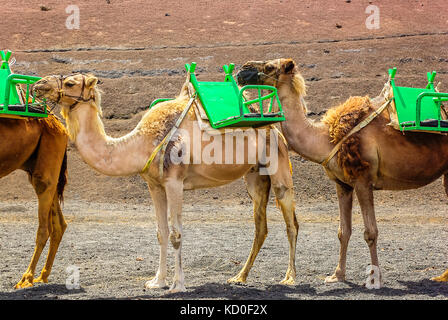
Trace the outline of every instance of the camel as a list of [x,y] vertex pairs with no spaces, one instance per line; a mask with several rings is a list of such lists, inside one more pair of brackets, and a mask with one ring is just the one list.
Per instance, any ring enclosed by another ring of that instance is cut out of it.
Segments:
[[[165,156],[183,154],[185,162],[175,163],[168,157],[163,157],[163,171],[161,176],[159,169],[160,151],[155,157],[152,165],[146,170],[148,159],[173,126],[189,100],[187,81],[176,99],[159,103],[146,112],[135,128],[125,136],[118,138],[107,137],[101,118],[101,93],[97,85],[98,79],[92,75],[75,74],[68,76],[46,76],[32,87],[37,96],[59,104],[70,138],[75,144],[85,162],[100,173],[111,176],[140,175],[147,182],[155,210],[157,222],[157,236],[160,247],[159,266],[154,278],[145,283],[146,288],[166,288],[167,268],[166,264],[168,239],[174,248],[175,260],[175,270],[173,282],[169,289],[171,293],[186,291],[181,259],[181,253],[183,233],[181,215],[182,211],[183,191],[220,186],[244,177],[248,192],[253,201],[253,212],[255,224],[255,233],[252,248],[245,264],[239,273],[227,282],[232,283],[244,283],[267,234],[266,208],[269,198],[271,185],[284,218],[289,244],[289,264],[282,284],[294,284],[296,275],[295,258],[298,224],[295,213],[294,192],[287,147],[283,139],[277,139],[278,143],[269,139],[266,148],[273,143],[278,151],[278,170],[269,174],[261,174],[262,165],[258,156],[254,163],[248,161],[248,151],[258,149],[259,143],[247,138],[247,148],[243,150],[244,162],[229,164],[222,162],[195,162],[194,156],[197,155],[194,134],[201,131],[193,109],[189,110],[175,135],[168,145]],[[222,148],[226,151],[225,131],[214,130],[215,138],[224,142]],[[211,145],[202,139],[198,142],[199,152]],[[234,132],[237,138],[245,133],[241,130]],[[214,154],[219,153],[219,148],[214,148]],[[195,150],[188,154],[184,149]]]
[[[54,115],[50,115],[46,118],[39,119],[35,118],[14,119],[0,118],[0,164],[0,177],[4,177],[16,170],[20,169],[26,172],[38,198],[38,227],[34,252],[30,264],[20,280],[16,285],[15,289],[30,287],[37,282],[47,283],[57,251],[67,225],[64,219],[60,204],[63,199],[63,193],[67,178],[67,163],[66,148],[68,139],[65,128]],[[34,279],[35,268],[48,239],[50,237],[50,244],[46,261],[39,277]]]
[[[352,203],[354,190],[359,202],[365,227],[364,237],[370,251],[371,265],[377,267],[377,274],[368,281],[379,281],[375,288],[381,287],[382,278],[377,255],[377,245],[378,231],[375,216],[373,190],[402,190],[419,188],[432,182],[442,176],[445,190],[448,196],[448,136],[444,135],[413,132],[408,132],[404,135],[386,124],[390,122],[389,113],[383,112],[361,130],[343,141],[336,156],[330,159],[329,155],[337,143],[358,123],[386,102],[390,96],[387,91],[372,100],[367,97],[352,97],[342,104],[329,110],[321,121],[314,121],[308,118],[305,100],[306,90],[305,82],[295,62],[291,59],[277,59],[268,61],[249,61],[243,65],[237,75],[238,85],[252,84],[276,86],[285,114],[286,121],[281,123],[281,128],[290,148],[305,158],[316,163],[323,164],[328,177],[335,182],[340,212],[340,222],[338,232],[340,244],[339,261],[334,273],[325,279],[326,283],[345,281],[347,248],[352,230]],[[441,275],[432,279],[438,281],[448,281],[448,270]]]

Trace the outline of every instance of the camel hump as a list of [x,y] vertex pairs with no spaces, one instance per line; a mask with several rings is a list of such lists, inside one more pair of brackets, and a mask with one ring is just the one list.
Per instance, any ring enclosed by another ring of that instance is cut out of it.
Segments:
[[351,97],[341,104],[328,110],[324,116],[322,121],[329,126],[329,133],[333,143],[339,142],[343,137],[349,133],[352,128],[353,128],[367,116],[372,107],[371,101],[368,96],[363,97],[355,96],[356,97]]
[[[356,96],[350,98],[343,103],[327,111],[322,121],[328,125],[329,129],[329,133],[332,143],[337,143],[342,139],[360,122],[373,110],[371,99],[367,96],[362,97]],[[343,170],[344,174],[348,179],[353,180],[367,170],[370,166],[368,162],[363,159],[361,152],[360,132],[351,136],[343,142],[337,155],[338,164]]]

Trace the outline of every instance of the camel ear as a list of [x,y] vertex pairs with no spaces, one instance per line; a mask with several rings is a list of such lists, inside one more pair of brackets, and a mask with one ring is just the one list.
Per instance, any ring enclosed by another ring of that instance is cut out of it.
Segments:
[[91,88],[95,86],[98,82],[98,78],[96,78],[96,77],[92,75],[88,75],[86,79],[86,86],[87,88]]
[[293,71],[295,67],[295,63],[292,59],[288,59],[283,65],[283,70],[285,74],[289,73],[293,73],[291,72]]

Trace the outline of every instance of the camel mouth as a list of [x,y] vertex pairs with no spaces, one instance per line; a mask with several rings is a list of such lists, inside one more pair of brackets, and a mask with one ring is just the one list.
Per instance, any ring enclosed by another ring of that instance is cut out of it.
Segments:
[[244,69],[238,72],[237,75],[237,81],[239,85],[254,85],[259,84],[260,76],[260,75],[259,71],[255,68],[251,68],[247,69]]
[[50,92],[52,89],[52,88],[44,83],[39,83],[40,79],[39,81],[33,84],[30,89],[31,93],[37,98],[43,98],[47,96]]

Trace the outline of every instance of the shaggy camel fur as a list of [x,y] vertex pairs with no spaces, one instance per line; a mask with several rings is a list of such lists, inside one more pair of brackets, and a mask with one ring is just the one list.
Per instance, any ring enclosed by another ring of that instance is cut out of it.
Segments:
[[[333,275],[326,278],[326,282],[344,281],[346,273],[346,260],[347,248],[352,229],[352,198],[354,190],[358,198],[365,226],[364,237],[370,250],[371,265],[379,268],[377,253],[377,242],[378,232],[374,209],[373,190],[401,190],[418,188],[428,184],[443,176],[444,186],[448,196],[448,135],[409,132],[404,135],[387,124],[391,121],[385,111],[368,125],[343,143],[337,157],[333,157],[324,168],[329,177],[336,183],[340,212],[340,224],[338,234],[340,245],[339,263]],[[251,61],[244,64],[238,75],[239,84],[259,84],[272,85],[278,88],[279,97],[285,113],[286,121],[281,123],[283,133],[291,149],[307,159],[317,163],[323,163],[331,152],[336,142],[361,120],[386,101],[386,96],[379,96],[369,101],[368,97],[354,97],[338,107],[329,111],[322,121],[316,122],[307,118],[304,97],[306,93],[304,81],[293,59],[277,59],[269,61]],[[440,276],[432,279],[439,281],[448,281],[448,269]],[[381,283],[381,274],[379,270],[376,279]]]
[[[14,288],[23,288],[32,286],[34,282],[42,282],[47,283],[60,242],[67,225],[64,219],[60,206],[62,200],[64,187],[66,183],[66,166],[67,160],[66,156],[67,136],[65,129],[55,116],[49,114],[48,118],[38,119],[34,118],[20,119],[0,118],[0,165],[0,177],[3,177],[18,169],[24,170],[28,175],[31,183],[38,197],[38,227],[34,252],[28,268]],[[50,245],[46,262],[38,278],[34,279],[35,268],[47,241],[50,237]]]
[[[183,161],[179,164],[175,164],[169,159],[164,158],[166,167],[161,178],[158,168],[160,153],[155,157],[154,162],[147,171],[141,172],[153,151],[170,129],[189,100],[187,84],[183,86],[181,93],[175,100],[160,103],[147,111],[135,129],[121,138],[112,138],[106,135],[100,118],[101,112],[100,93],[97,87],[97,77],[77,74],[65,77],[48,76],[36,83],[33,88],[37,95],[59,103],[71,138],[75,143],[83,159],[92,167],[102,173],[111,176],[140,174],[147,183],[155,208],[157,220],[157,233],[160,246],[159,268],[154,278],[144,284],[148,288],[157,288],[166,286],[167,269],[166,264],[168,238],[175,250],[175,270],[174,281],[170,290],[176,292],[185,290],[184,277],[181,261],[181,253],[183,233],[181,215],[184,190],[215,187],[229,183],[244,176],[248,192],[254,203],[255,236],[252,249],[246,263],[238,275],[228,281],[233,283],[244,282],[267,235],[266,207],[269,199],[269,193],[272,186],[285,220],[289,245],[289,264],[283,284],[293,284],[296,276],[295,257],[298,223],[296,219],[292,175],[290,171],[287,146],[282,139],[268,139],[265,148],[273,147],[278,153],[278,159],[271,160],[269,167],[276,162],[278,169],[265,176],[260,172],[264,167],[258,157],[254,163],[249,163],[248,156],[250,150],[257,150],[260,144],[243,135],[247,134],[241,130],[233,132],[237,139],[241,136],[246,142],[243,152],[244,162],[228,164],[223,159],[228,153],[227,142],[224,131],[213,130],[214,137],[212,141],[219,140],[223,142],[222,146],[213,149],[218,161],[213,163],[195,162],[195,156],[201,153],[211,145],[210,140],[200,138],[195,140],[195,131],[201,133],[194,111],[190,110],[169,146],[173,152],[166,152],[164,156],[181,154]],[[232,141],[230,150],[236,158],[238,151]],[[186,150],[193,150],[189,154]]]

